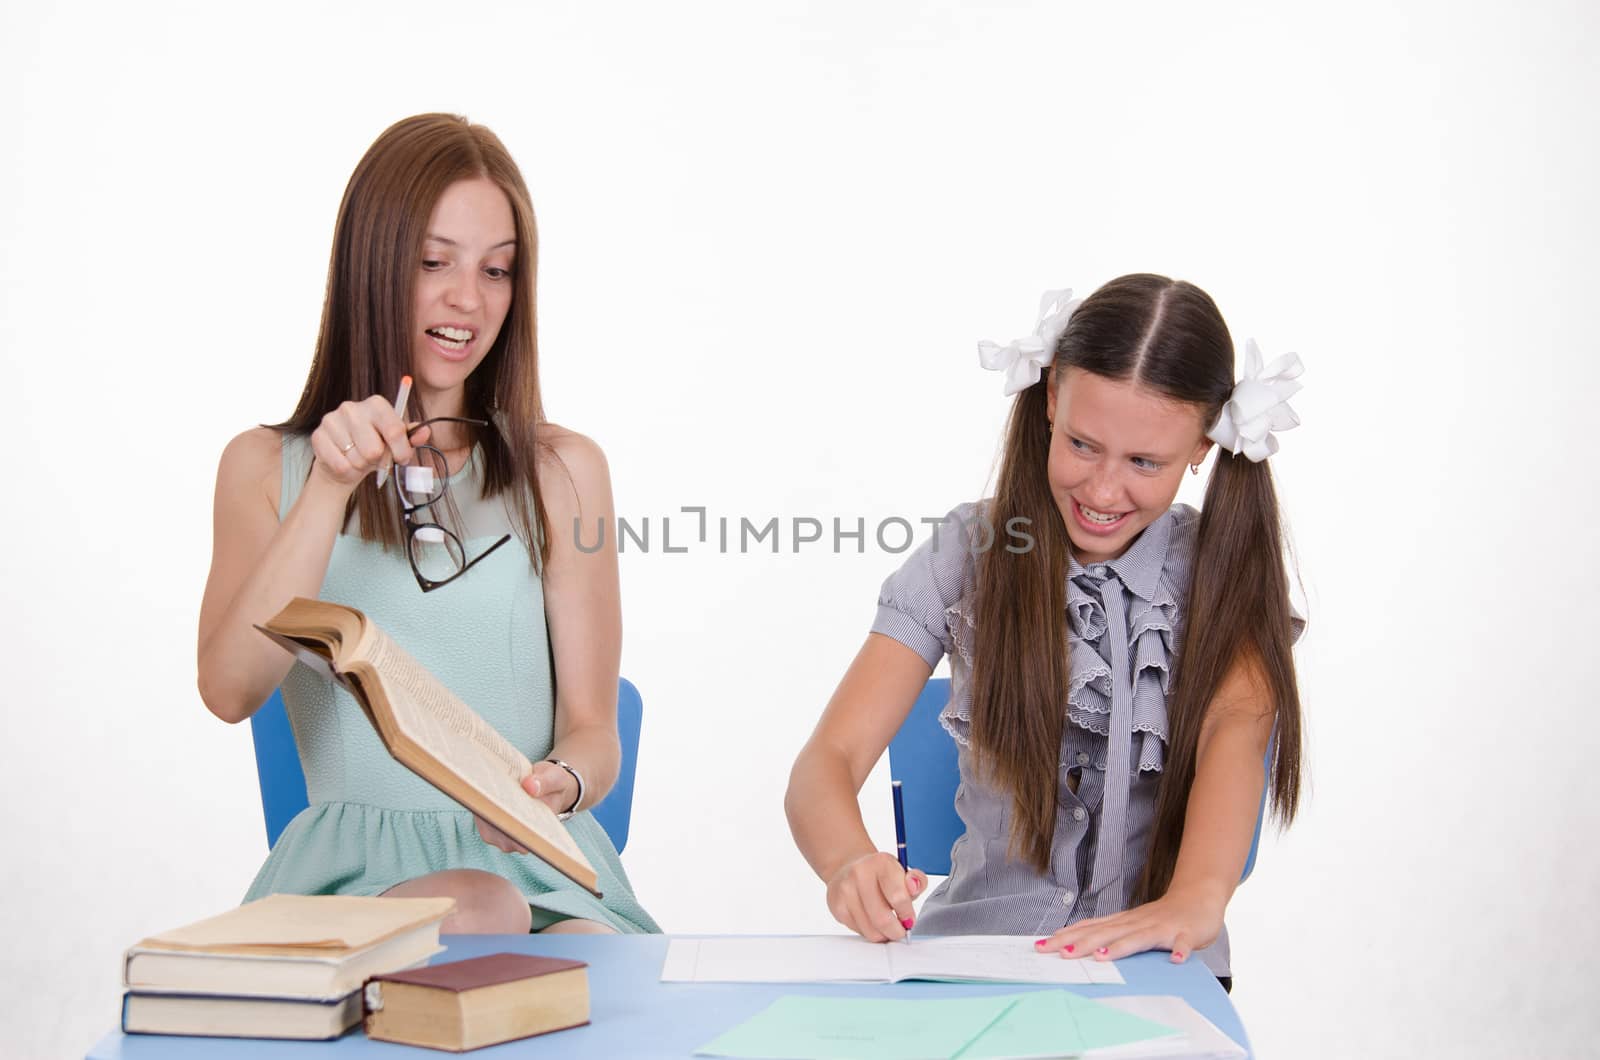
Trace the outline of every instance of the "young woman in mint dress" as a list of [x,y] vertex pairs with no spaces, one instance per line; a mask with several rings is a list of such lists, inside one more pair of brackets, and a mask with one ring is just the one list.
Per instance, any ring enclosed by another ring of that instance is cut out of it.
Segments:
[[[459,905],[445,932],[656,931],[656,925],[635,899],[611,842],[587,811],[610,790],[619,769],[616,705],[621,629],[615,543],[577,548],[574,518],[610,520],[613,508],[606,459],[594,441],[545,420],[538,386],[535,300],[536,226],[524,180],[493,133],[452,115],[429,114],[403,120],[383,133],[357,165],[339,209],[318,342],[300,402],[284,423],[247,430],[229,444],[221,457],[215,498],[214,551],[199,620],[199,689],[207,708],[226,722],[242,722],[281,687],[305,772],[310,803],[284,830],[246,897],[278,892],[452,896]],[[535,763],[523,786],[557,812],[598,873],[602,900],[577,887],[391,759],[348,694],[300,665],[254,629],[297,595],[357,606]],[[408,525],[401,508],[440,491],[445,494],[412,521],[443,523],[461,546]],[[442,460],[432,493],[400,467]],[[413,382],[403,409],[394,406],[406,376]],[[402,493],[391,478],[424,491]]]

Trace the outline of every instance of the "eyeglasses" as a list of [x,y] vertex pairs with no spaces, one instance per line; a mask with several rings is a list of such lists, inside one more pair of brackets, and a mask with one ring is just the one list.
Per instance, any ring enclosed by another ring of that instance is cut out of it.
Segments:
[[[478,556],[467,560],[461,537],[436,521],[424,521],[419,515],[437,518],[431,508],[443,499],[448,489],[449,471],[443,452],[429,444],[414,446],[414,462],[397,469],[391,479],[400,508],[409,562],[422,592],[431,592],[459,578],[473,566],[510,540],[511,534],[506,534]],[[454,423],[486,427],[486,421],[453,417],[438,417],[415,424],[408,433],[433,424]]]

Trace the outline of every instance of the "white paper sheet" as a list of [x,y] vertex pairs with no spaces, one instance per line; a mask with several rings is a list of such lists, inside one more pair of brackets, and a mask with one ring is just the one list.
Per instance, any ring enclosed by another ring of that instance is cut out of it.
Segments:
[[1118,1049],[1092,1050],[1084,1055],[1087,1060],[1124,1060],[1128,1058],[1178,1060],[1244,1060],[1247,1052],[1179,996],[1134,995],[1097,998],[1099,1002],[1129,1014],[1152,1020],[1183,1031],[1183,1037],[1173,1040],[1139,1043]]

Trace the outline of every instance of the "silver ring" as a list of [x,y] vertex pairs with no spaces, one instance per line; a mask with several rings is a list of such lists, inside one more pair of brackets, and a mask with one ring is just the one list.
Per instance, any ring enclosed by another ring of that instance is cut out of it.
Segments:
[[352,441],[340,449],[341,454],[347,454],[352,449],[356,448],[356,443]]

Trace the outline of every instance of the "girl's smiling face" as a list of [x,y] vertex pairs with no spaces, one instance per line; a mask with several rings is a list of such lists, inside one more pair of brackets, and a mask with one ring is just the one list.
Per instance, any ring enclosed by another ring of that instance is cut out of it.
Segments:
[[1203,460],[1210,447],[1200,406],[1173,400],[1131,381],[1119,381],[1070,367],[1058,375],[1053,368],[1046,408],[1052,425],[1048,470],[1051,489],[1079,563],[1106,562],[1119,557],[1143,530],[1167,511],[1173,502],[1186,467]]
[[492,348],[511,306],[517,235],[510,203],[502,190],[486,177],[453,182],[441,195],[430,216],[413,293],[414,346],[411,370],[428,415],[456,414],[464,382]]

